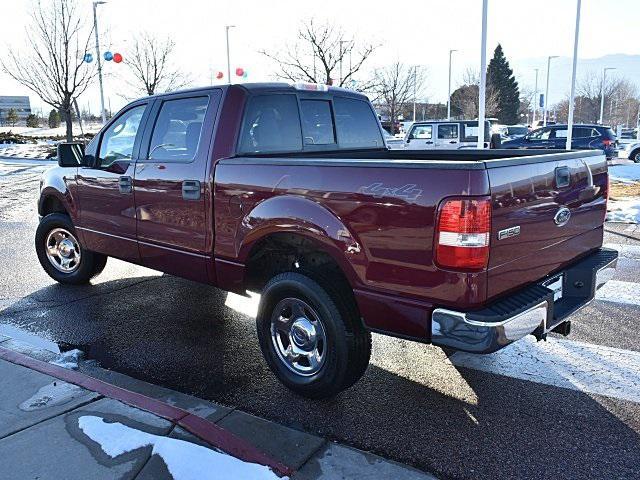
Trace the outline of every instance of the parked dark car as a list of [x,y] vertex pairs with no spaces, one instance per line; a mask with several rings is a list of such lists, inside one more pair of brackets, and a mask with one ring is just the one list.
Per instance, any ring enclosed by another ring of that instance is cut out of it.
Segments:
[[59,144],[58,166],[46,171],[41,184],[35,245],[40,263],[52,278],[64,284],[86,283],[103,270],[109,256],[242,294],[250,291],[262,294],[256,322],[259,342],[268,365],[283,383],[299,394],[317,398],[334,395],[359,380],[369,363],[372,331],[473,353],[491,353],[531,333],[541,340],[552,330],[569,334],[570,315],[590,302],[616,265],[617,251],[602,248],[608,186],[607,164],[601,152],[568,152],[483,150],[387,150],[377,117],[367,97],[352,91],[320,85],[245,84],[210,87],[145,97],[126,106],[109,121],[83,151],[81,144]]
[[[572,132],[572,149],[579,150],[600,150],[604,152],[607,159],[613,158],[616,154],[617,141],[615,133],[610,127],[599,125],[574,125]],[[509,140],[502,141],[502,148],[509,149],[558,149],[562,150],[566,149],[567,124],[563,125],[553,125],[537,129],[520,138]]]

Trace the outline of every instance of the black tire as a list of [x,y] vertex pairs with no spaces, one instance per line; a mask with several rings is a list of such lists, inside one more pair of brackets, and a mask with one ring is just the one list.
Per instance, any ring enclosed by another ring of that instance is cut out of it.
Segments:
[[77,234],[69,216],[59,213],[52,213],[42,218],[37,228],[35,238],[35,245],[38,258],[41,265],[48,275],[59,283],[76,285],[81,284],[85,284],[100,273],[105,268],[108,256],[86,250],[77,242],[75,242],[80,253],[80,258],[73,270],[67,273],[57,269],[47,255],[47,240],[49,233],[56,229],[62,229],[72,234],[77,240]]
[[[371,351],[371,334],[364,328],[354,303],[347,300],[345,295],[333,290],[330,282],[317,277],[313,279],[309,276],[294,272],[286,272],[278,275],[271,279],[264,288],[256,321],[259,341],[262,352],[270,368],[282,383],[296,393],[302,396],[316,399],[334,396],[354,384],[365,372],[368,365]],[[311,375],[304,376],[291,370],[277,352],[271,334],[272,316],[277,305],[284,299],[294,298],[301,300],[314,309],[322,325],[326,339],[326,345],[324,349],[324,362],[319,370]]]
[[636,163],[640,163],[640,149],[630,152],[632,153],[629,155],[629,159]]

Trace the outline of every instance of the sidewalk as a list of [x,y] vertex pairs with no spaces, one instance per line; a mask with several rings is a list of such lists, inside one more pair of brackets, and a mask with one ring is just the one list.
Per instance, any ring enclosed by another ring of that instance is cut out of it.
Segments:
[[241,412],[97,367],[91,362],[75,362],[73,357],[58,355],[0,335],[0,479],[164,479],[277,479],[281,475],[290,475],[292,479],[370,479],[427,480],[433,477],[406,466]]

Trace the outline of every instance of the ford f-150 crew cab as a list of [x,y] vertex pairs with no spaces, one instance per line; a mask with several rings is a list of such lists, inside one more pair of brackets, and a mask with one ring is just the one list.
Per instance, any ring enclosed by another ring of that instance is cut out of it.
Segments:
[[467,352],[491,353],[531,333],[541,340],[552,330],[568,335],[570,314],[589,303],[616,266],[617,252],[602,247],[608,188],[607,162],[601,151],[566,152],[489,150],[437,151],[387,150],[376,114],[365,96],[349,90],[311,85],[247,84],[204,88],[148,97],[132,102],[115,115],[87,146],[60,144],[58,165],[43,175],[38,207],[41,218],[35,240],[39,261],[50,276],[61,283],[83,284],[102,271],[109,256],[238,293],[258,292],[262,295],[256,322],[260,346],[271,369],[285,385],[302,395],[316,398],[333,395],[355,383],[365,372],[370,356],[372,331]]

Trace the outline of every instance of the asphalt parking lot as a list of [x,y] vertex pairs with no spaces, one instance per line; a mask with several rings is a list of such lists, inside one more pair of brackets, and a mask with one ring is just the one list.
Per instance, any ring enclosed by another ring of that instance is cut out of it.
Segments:
[[260,354],[252,317],[236,310],[250,311],[253,305],[241,297],[228,299],[226,292],[111,259],[93,286],[71,287],[54,284],[39,266],[33,246],[33,234],[37,223],[36,198],[42,163],[0,163],[0,230],[5,246],[0,261],[0,328],[30,332],[66,348],[80,348],[103,366],[151,382],[240,409],[277,422],[334,439],[412,465],[443,478],[638,478],[640,467],[640,288],[640,229],[636,226],[608,225],[605,242],[620,248],[622,257],[614,282],[593,304],[574,317],[573,333],[566,339],[554,335],[547,343],[526,342],[480,360],[456,354],[450,359],[438,348],[375,335],[372,362],[363,380],[333,400],[311,401],[293,395],[272,376]]

